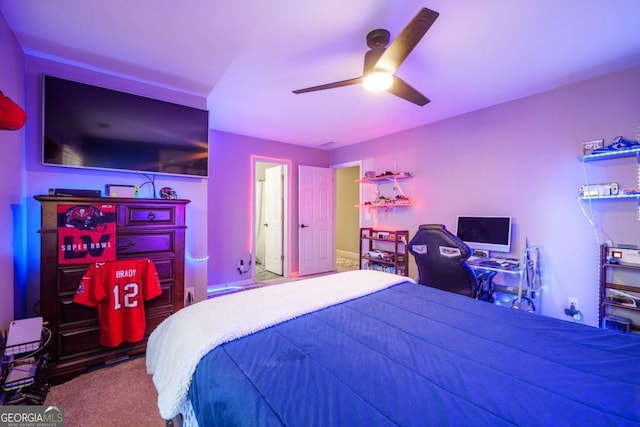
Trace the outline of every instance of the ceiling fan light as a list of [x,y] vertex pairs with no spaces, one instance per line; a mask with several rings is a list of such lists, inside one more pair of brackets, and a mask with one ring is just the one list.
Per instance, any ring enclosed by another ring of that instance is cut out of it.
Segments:
[[372,91],[383,91],[388,89],[392,85],[393,81],[393,75],[389,73],[380,71],[372,71],[365,76],[363,83],[365,89]]

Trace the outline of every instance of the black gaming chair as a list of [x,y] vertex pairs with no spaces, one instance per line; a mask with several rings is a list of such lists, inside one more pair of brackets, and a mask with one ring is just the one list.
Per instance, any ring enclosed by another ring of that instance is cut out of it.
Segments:
[[465,261],[471,256],[471,249],[456,236],[448,231],[443,224],[426,224],[421,226],[409,243],[409,251],[415,258],[419,274],[418,283],[475,298],[478,285],[477,278]]

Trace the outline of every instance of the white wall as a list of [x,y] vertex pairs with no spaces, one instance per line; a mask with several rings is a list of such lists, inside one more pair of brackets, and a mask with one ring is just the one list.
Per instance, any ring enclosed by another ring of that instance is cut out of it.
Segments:
[[[398,170],[412,172],[416,178],[401,182],[403,191],[414,199],[415,205],[410,208],[376,212],[369,223],[376,226],[407,229],[413,233],[421,223],[442,223],[454,231],[457,214],[510,215],[514,221],[512,250],[516,255],[524,248],[525,240],[542,246],[544,289],[538,312],[567,320],[563,311],[570,295],[579,298],[585,324],[597,325],[598,289],[598,240],[640,244],[640,225],[636,217],[637,207],[635,201],[594,202],[593,207],[598,239],[577,200],[578,186],[585,181],[581,162],[577,160],[583,141],[602,138],[609,142],[618,135],[635,139],[635,129],[640,123],[640,68],[634,68],[467,114],[408,131],[332,151],[332,164],[363,160],[362,171]],[[605,163],[587,164],[590,182],[618,181],[623,189],[638,187],[634,157]],[[418,274],[414,265],[411,271],[413,278]]]

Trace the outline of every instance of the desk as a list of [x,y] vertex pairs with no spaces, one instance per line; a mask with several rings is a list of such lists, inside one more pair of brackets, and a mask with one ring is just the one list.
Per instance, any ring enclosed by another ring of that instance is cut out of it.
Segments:
[[[488,292],[492,293],[495,291],[515,295],[511,305],[515,308],[522,308],[532,312],[536,311],[534,302],[541,287],[540,260],[540,246],[529,246],[523,251],[521,260],[509,258],[491,258],[471,257],[466,262],[480,280],[488,280],[489,289]],[[493,278],[497,273],[502,273],[506,275],[517,275],[518,282],[517,286],[507,286],[493,283]]]

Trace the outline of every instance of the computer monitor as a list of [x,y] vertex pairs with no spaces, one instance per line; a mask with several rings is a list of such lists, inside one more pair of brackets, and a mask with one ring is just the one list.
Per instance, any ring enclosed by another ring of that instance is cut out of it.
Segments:
[[457,221],[457,228],[456,235],[463,241],[473,249],[503,252],[510,252],[511,228],[511,217],[505,216],[458,216]]

